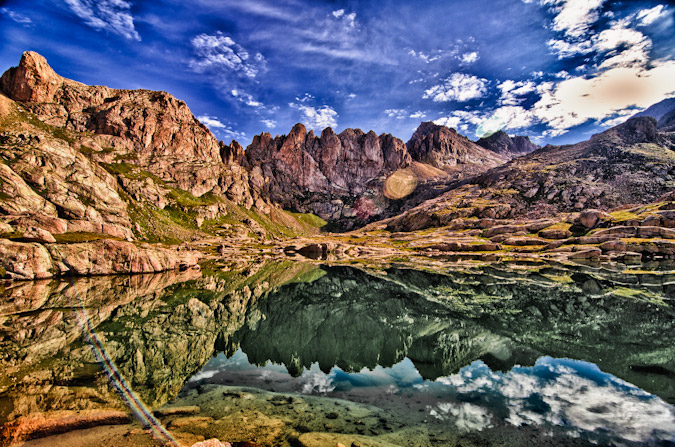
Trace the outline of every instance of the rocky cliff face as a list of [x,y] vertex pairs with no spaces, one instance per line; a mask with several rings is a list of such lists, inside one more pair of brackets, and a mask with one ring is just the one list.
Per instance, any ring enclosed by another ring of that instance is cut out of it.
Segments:
[[58,76],[41,55],[33,52],[25,52],[18,66],[10,69],[0,77],[0,90],[9,98],[19,102],[40,120],[50,125],[78,132],[90,132],[95,135],[80,142],[90,148],[97,161],[110,162],[123,160],[147,170],[172,185],[198,196],[209,192],[226,195],[235,202],[251,207],[255,199],[249,190],[247,172],[230,157],[223,162],[220,144],[207,128],[194,117],[185,103],[165,92],[111,89],[103,86],[89,86]]
[[529,137],[525,136],[510,136],[501,130],[487,137],[479,139],[476,144],[495,153],[500,154],[509,158],[514,158],[534,151],[540,147],[530,141]]
[[464,136],[457,133],[455,129],[437,125],[432,122],[423,122],[405,145],[414,160],[427,163],[437,168],[451,172],[460,172],[465,176],[472,173],[482,172],[492,167],[502,164],[507,160],[504,156],[488,151],[474,143]]
[[407,144],[389,134],[376,135],[373,131],[365,133],[359,129],[347,129],[337,135],[330,127],[324,130],[319,138],[301,124],[296,124],[288,135],[274,138],[265,133],[255,137],[245,153],[253,187],[284,207],[313,212],[328,220],[336,221],[339,228],[351,228],[356,224],[363,224],[375,218],[389,216],[413,202],[423,189],[417,186],[436,180],[446,183],[466,178],[506,162],[506,158],[478,146],[452,129],[430,123],[423,123]]
[[377,135],[372,131],[365,133],[359,129],[347,129],[336,135],[331,128],[325,128],[319,138],[312,131],[308,132],[302,124],[296,124],[288,135],[273,138],[267,132],[255,137],[245,153],[253,186],[286,208],[312,212],[329,219],[354,218],[358,212],[360,201],[382,201],[382,185],[387,175],[411,164],[411,158],[401,140],[387,134]]
[[[164,92],[141,90],[116,90],[101,86],[89,86],[58,76],[39,53],[25,52],[19,65],[4,73],[0,80],[0,232],[5,242],[0,266],[14,279],[48,277],[70,269],[62,263],[62,253],[87,248],[87,243],[102,238],[138,241],[177,243],[217,235],[234,237],[238,240],[268,238],[281,232],[299,233],[316,231],[266,201],[251,185],[243,148],[236,141],[228,145],[218,141],[192,114],[185,103]],[[182,264],[183,256],[153,248],[137,249],[136,261],[129,260],[133,250],[124,245],[107,273],[149,272]],[[80,248],[60,244],[85,243]],[[95,269],[97,275],[107,272]],[[24,259],[32,253],[32,260]]]

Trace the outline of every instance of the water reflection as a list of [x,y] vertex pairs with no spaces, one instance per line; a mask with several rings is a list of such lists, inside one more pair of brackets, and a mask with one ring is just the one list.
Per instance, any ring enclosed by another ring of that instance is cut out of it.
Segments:
[[[192,272],[117,278],[85,278],[71,282],[50,281],[10,285],[3,291],[0,308],[0,424],[40,412],[123,407],[80,333],[72,297],[81,302],[111,361],[142,400],[153,409],[205,383],[256,387],[275,391],[334,396],[383,407],[398,399],[409,406],[400,408],[402,420],[474,433],[506,428],[520,430],[541,426],[598,442],[610,442],[612,432],[628,443],[638,440],[621,431],[627,426],[644,442],[672,442],[672,408],[662,401],[675,402],[675,320],[671,302],[673,275],[665,271],[651,274],[625,272],[604,267],[516,266],[503,265],[460,269],[449,275],[408,269],[368,270],[344,267],[321,267],[316,264],[259,262],[224,265],[203,274]],[[582,359],[591,363],[556,361],[564,357]],[[651,421],[658,421],[663,432],[653,429]]]
[[[270,390],[327,396],[370,403],[375,395],[406,396],[406,407],[397,410],[412,413],[423,411],[428,414],[431,425],[453,424],[460,432],[482,431],[507,426],[535,426],[574,438],[580,438],[599,445],[614,445],[627,442],[645,445],[664,445],[675,440],[675,408],[656,396],[601,370],[594,364],[576,360],[541,357],[531,366],[517,366],[506,372],[494,371],[482,361],[478,360],[463,368],[456,374],[429,380],[423,378],[411,360],[406,358],[390,367],[364,368],[357,372],[347,372],[336,366],[324,373],[316,362],[299,375],[292,376],[284,366],[270,362],[259,366],[251,363],[241,349],[228,358],[223,353],[211,360],[202,371],[190,379],[186,390],[206,384],[235,384]],[[391,411],[397,405],[403,407],[401,400],[392,398],[387,405]]]

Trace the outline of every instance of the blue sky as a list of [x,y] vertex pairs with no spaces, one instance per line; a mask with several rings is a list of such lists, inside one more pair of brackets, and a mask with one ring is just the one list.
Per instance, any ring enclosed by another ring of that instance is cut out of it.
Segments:
[[16,65],[23,50],[33,50],[43,54],[59,74],[89,84],[168,91],[188,104],[193,112],[224,142],[236,139],[246,146],[257,133],[285,134],[298,121],[319,132],[328,125],[339,132],[349,127],[388,132],[406,141],[421,121],[433,121],[456,128],[471,139],[499,130],[531,136],[536,142],[560,144],[579,141],[662,99],[675,94],[675,6],[663,1],[559,0],[461,0],[430,2],[413,0],[363,1],[234,0],[160,1],[124,0],[0,0],[0,71]]

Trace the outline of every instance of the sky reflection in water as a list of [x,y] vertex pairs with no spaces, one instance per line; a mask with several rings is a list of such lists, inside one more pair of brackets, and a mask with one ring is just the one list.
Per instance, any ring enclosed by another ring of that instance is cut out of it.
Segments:
[[533,366],[517,366],[507,372],[493,371],[482,361],[478,360],[463,368],[457,374],[425,381],[408,358],[390,367],[378,366],[372,370],[365,369],[351,374],[335,366],[326,374],[315,364],[296,378],[288,374],[285,366],[268,362],[263,366],[252,365],[241,349],[228,359],[223,353],[211,360],[190,382],[204,381],[217,383],[225,377],[236,377],[236,382],[245,377],[243,385],[258,386],[265,388],[265,384],[285,382],[287,390],[307,394],[323,394],[344,399],[349,391],[371,389],[377,393],[403,394],[423,396],[430,423],[453,424],[459,431],[480,431],[505,425],[538,425],[544,428],[560,430],[573,437],[581,437],[600,444],[613,443],[620,445],[671,445],[675,440],[675,408],[658,397],[648,393],[610,374],[602,372],[595,364],[576,360],[540,357]]

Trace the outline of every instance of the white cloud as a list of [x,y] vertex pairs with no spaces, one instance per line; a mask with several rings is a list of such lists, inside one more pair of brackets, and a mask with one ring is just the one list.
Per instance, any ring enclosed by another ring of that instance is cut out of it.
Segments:
[[307,128],[319,131],[327,127],[336,128],[338,124],[336,120],[338,116],[337,112],[331,107],[327,105],[324,105],[320,107],[314,107],[302,104],[294,103],[289,103],[289,107],[299,110],[301,113],[301,121]]
[[26,25],[32,24],[32,20],[28,17],[11,10],[7,8],[3,7],[4,8],[0,8],[0,14],[8,16],[12,20],[17,23],[21,24]]
[[450,415],[454,416],[456,426],[462,432],[468,432],[481,431],[492,426],[491,417],[487,409],[480,406],[469,403],[450,403],[442,402],[437,404],[436,408],[428,407],[430,415],[440,420],[444,420],[447,418],[443,415]]
[[344,9],[340,9],[332,12],[331,14],[334,18],[341,22],[345,27],[351,29],[356,27],[356,13],[353,12],[349,14],[346,14]]
[[404,109],[388,109],[384,111],[384,112],[388,117],[398,119],[402,119],[406,118],[408,112]]
[[433,121],[436,124],[457,129],[458,128],[465,130],[467,128],[467,124],[478,125],[483,121],[483,116],[478,112],[471,112],[467,111],[457,110],[452,112],[447,116],[439,118]]
[[461,61],[466,64],[468,64],[476,62],[479,58],[479,57],[478,53],[474,51],[475,52],[471,52],[465,53],[461,56]]
[[301,97],[297,97],[294,99],[298,102],[303,103],[309,102],[314,100],[315,98],[314,96],[308,93],[306,93]]
[[523,100],[523,96],[536,90],[536,86],[534,82],[530,81],[520,81],[506,80],[497,85],[501,92],[501,96],[498,102],[502,105],[519,105]]
[[222,122],[219,118],[215,116],[205,115],[201,115],[196,118],[212,130],[212,132],[220,136],[231,139],[241,139],[246,138],[245,132],[236,131],[230,126]]
[[277,121],[269,119],[262,119],[261,122],[262,123],[269,129],[271,129],[276,128],[277,124]]
[[416,51],[412,49],[408,51],[408,55],[409,55],[426,63],[430,63],[441,59],[444,53],[440,50],[433,51],[431,56],[420,51]]
[[487,80],[476,76],[459,73],[453,73],[451,76],[445,79],[440,83],[426,90],[423,98],[431,98],[435,102],[445,102],[454,100],[462,102],[477,98],[483,97],[487,92],[486,84]]
[[541,3],[549,6],[556,14],[553,20],[553,30],[562,32],[569,37],[578,39],[584,36],[592,25],[599,19],[599,10],[604,2],[604,0],[542,0]]
[[625,27],[625,23],[621,22],[616,22],[611,28],[604,30],[594,39],[596,51],[606,52],[605,58],[598,68],[602,69],[616,67],[626,67],[636,65],[644,65],[649,59],[649,52],[651,48],[651,40],[638,31]]
[[220,32],[216,32],[216,34],[201,34],[194,37],[191,41],[194,50],[198,58],[191,61],[191,67],[200,72],[212,70],[222,75],[226,71],[237,73],[248,78],[255,78],[260,71],[264,69],[265,65],[265,60],[261,53],[257,53],[251,56],[248,51],[229,37]]
[[99,30],[106,30],[131,40],[141,41],[141,37],[135,29],[132,16],[130,10],[132,3],[127,0],[64,0],[71,10],[79,17],[84,20],[87,25]]
[[476,131],[476,135],[480,137],[490,135],[500,130],[519,129],[527,127],[535,123],[536,118],[532,111],[527,110],[520,106],[514,106],[510,105],[497,108],[490,116],[481,122]]
[[197,119],[206,125],[211,128],[227,128],[227,125],[226,125],[220,121],[217,117],[213,116],[206,115],[202,115],[197,117]]
[[558,55],[558,59],[563,59],[578,55],[587,54],[593,51],[593,46],[591,41],[586,40],[578,42],[568,42],[564,40],[552,39],[547,42],[548,47],[556,54]]
[[650,9],[641,10],[637,13],[636,18],[640,26],[648,26],[660,18],[665,16],[667,14],[667,10],[664,5],[658,5]]
[[252,95],[245,92],[241,90],[236,89],[232,89],[230,93],[235,98],[240,102],[248,106],[260,109],[265,109],[264,104],[254,99]]
[[576,77],[564,80],[557,84],[549,83],[540,87],[541,98],[534,106],[532,111],[537,118],[551,127],[548,135],[560,135],[570,128],[590,120],[602,120],[630,107],[645,108],[675,93],[675,61],[667,61],[654,64],[649,70],[639,66],[627,67],[617,66],[609,69],[592,78]]
[[426,116],[427,115],[423,112],[421,111],[417,111],[409,115],[409,118],[425,118]]

